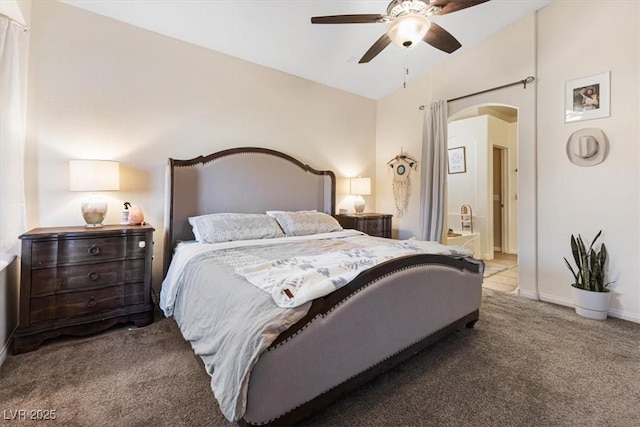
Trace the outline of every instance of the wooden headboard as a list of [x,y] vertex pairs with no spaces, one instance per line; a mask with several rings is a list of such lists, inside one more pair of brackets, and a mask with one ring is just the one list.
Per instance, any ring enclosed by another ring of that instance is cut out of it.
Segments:
[[188,217],[212,213],[264,213],[268,210],[309,210],[313,209],[331,214],[335,214],[335,174],[331,171],[319,171],[286,154],[265,148],[246,147],[225,150],[216,153],[187,160],[168,159],[166,182],[164,273],[167,271],[175,245],[179,241],[194,240]]

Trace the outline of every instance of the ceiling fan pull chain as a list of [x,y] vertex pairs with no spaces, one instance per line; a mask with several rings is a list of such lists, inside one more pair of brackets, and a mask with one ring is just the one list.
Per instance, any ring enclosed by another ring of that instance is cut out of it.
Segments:
[[409,73],[409,64],[408,66],[409,60],[408,49],[405,49],[405,60],[403,78],[404,78],[403,83],[403,88],[407,89],[406,88],[407,76]]

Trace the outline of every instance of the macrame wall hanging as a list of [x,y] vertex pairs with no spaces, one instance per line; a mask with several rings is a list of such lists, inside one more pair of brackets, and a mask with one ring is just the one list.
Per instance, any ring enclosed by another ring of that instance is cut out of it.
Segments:
[[410,192],[410,176],[411,170],[416,170],[418,162],[416,160],[405,154],[401,148],[401,153],[386,163],[391,169],[393,173],[393,181],[392,185],[396,208],[398,217],[402,217],[406,214]]

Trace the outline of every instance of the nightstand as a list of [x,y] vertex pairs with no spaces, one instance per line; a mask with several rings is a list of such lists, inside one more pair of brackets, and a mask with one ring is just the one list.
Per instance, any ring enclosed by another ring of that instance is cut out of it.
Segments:
[[392,215],[388,214],[370,213],[363,213],[361,214],[338,214],[334,216],[343,228],[354,229],[361,231],[372,236],[378,237],[391,238],[392,222]]
[[43,228],[34,229],[20,236],[22,247],[19,322],[14,338],[12,350],[16,354],[37,349],[44,340],[63,335],[86,335],[102,331],[119,323],[134,322],[136,326],[144,326],[152,323],[154,306],[151,297],[151,279],[154,229],[150,226],[130,226],[109,225],[99,228],[71,227]]

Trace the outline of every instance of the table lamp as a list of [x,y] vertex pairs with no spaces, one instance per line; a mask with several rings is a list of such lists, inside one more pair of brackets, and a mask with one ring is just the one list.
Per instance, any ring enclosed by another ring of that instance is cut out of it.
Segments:
[[361,214],[364,210],[365,206],[365,202],[362,195],[371,195],[371,179],[368,177],[358,177],[356,178],[350,178],[350,194],[355,196],[354,199],[354,207],[356,214]]
[[115,191],[119,190],[119,163],[115,161],[97,160],[69,160],[69,183],[70,191],[76,191],[93,192],[81,203],[81,211],[86,223],[86,227],[102,227],[102,222],[106,216],[108,205],[107,200],[101,195],[94,192],[103,191]]

